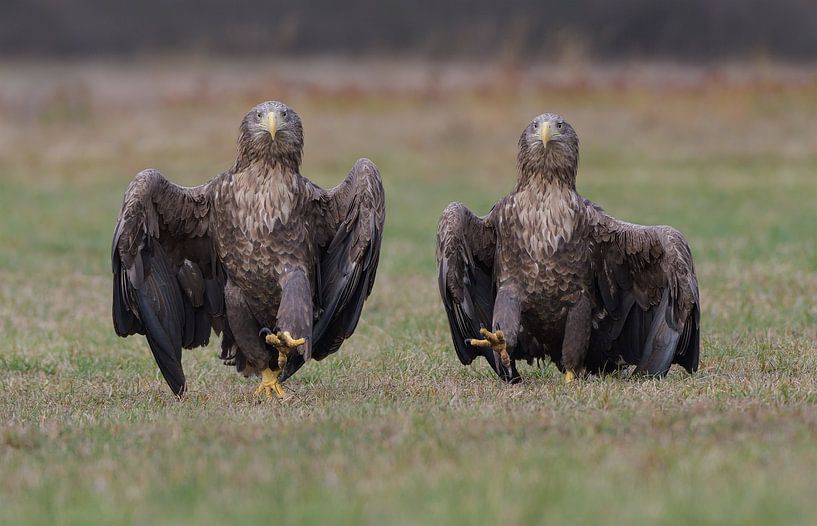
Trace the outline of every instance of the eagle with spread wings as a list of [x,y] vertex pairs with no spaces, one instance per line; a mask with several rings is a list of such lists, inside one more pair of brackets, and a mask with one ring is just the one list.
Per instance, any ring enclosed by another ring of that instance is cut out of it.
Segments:
[[688,243],[679,231],[669,226],[642,226],[617,220],[577,193],[575,186],[580,147],[575,130],[558,114],[544,114],[535,118],[524,130],[519,141],[518,180],[513,192],[497,202],[486,217],[478,217],[458,202],[447,206],[439,222],[437,238],[438,282],[457,354],[463,365],[482,355],[501,378],[509,382],[521,381],[515,361],[550,358],[564,374],[565,383],[587,374],[614,371],[625,365],[635,366],[634,373],[663,376],[675,362],[691,373],[699,368],[700,306],[697,280]]
[[341,184],[325,191],[300,174],[303,145],[302,123],[296,112],[282,103],[269,100],[250,110],[241,121],[237,157],[232,168],[199,187],[188,188],[175,185],[155,170],[141,171],[128,186],[115,230],[112,249],[113,291],[113,324],[118,335],[143,334],[168,385],[177,396],[187,388],[181,362],[182,350],[207,345],[212,330],[222,336],[220,358],[246,376],[261,375],[256,395],[284,397],[282,383],[311,358],[320,360],[335,352],[355,330],[366,298],[372,290],[379,258],[385,215],[384,192],[378,168],[368,159],[359,159]]

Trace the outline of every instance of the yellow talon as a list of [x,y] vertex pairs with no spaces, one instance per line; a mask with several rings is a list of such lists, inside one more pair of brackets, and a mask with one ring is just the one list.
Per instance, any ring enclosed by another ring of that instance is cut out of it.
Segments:
[[281,400],[285,398],[285,392],[282,385],[276,379],[276,382],[273,387],[274,390],[277,397]]
[[285,394],[282,386],[278,380],[281,371],[274,371],[269,368],[262,371],[262,379],[261,383],[254,393],[258,396],[266,395],[267,399],[272,399],[274,394],[279,399],[283,399]]
[[480,340],[472,339],[468,340],[468,343],[473,346],[480,347],[490,348],[499,355],[501,362],[504,367],[509,368],[511,364],[504,336],[501,330],[497,330],[494,334],[484,328],[480,328],[480,334],[485,338]]
[[575,373],[571,370],[567,370],[564,376],[564,383],[566,384],[571,382],[575,380],[576,378]]
[[288,331],[286,331],[282,334],[284,339],[287,347],[293,348],[302,345],[306,342],[305,338],[293,339]]
[[291,335],[288,331],[284,331],[277,334],[273,333],[268,334],[265,339],[268,344],[278,347],[282,347],[295,348],[302,345],[306,342],[305,338],[293,339]]
[[275,346],[278,350],[277,364],[279,369],[283,369],[287,362],[287,357],[288,351],[295,349],[306,342],[305,338],[293,339],[291,335],[287,330],[282,332],[267,334],[265,338],[266,343]]

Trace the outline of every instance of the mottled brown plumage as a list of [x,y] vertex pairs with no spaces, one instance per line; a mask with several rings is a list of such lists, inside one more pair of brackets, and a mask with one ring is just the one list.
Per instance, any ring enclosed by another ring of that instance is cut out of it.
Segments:
[[[319,360],[336,351],[355,329],[363,304],[374,283],[384,223],[384,194],[378,168],[368,159],[359,159],[341,185],[325,191],[299,174],[304,135],[298,114],[280,102],[265,102],[248,112],[241,123],[237,159],[231,169],[199,187],[185,188],[171,183],[156,170],[146,170],[137,175],[126,191],[113,240],[113,321],[118,335],[144,334],[167,382],[177,395],[186,389],[181,362],[181,349],[207,345],[212,328],[222,335],[222,359],[247,376],[271,369],[278,375],[280,350],[281,383],[312,357]],[[286,333],[306,341],[295,349],[269,346],[262,336]]]
[[626,364],[636,365],[636,372],[663,376],[674,362],[692,372],[697,370],[699,358],[699,293],[690,250],[682,234],[669,226],[640,226],[616,220],[576,192],[575,183],[579,152],[577,135],[571,126],[556,114],[545,114],[534,119],[519,139],[518,180],[513,192],[498,202],[486,217],[476,217],[460,203],[447,206],[439,222],[437,252],[440,290],[451,328],[455,348],[462,363],[469,364],[478,355],[483,355],[499,376],[508,381],[519,381],[515,361],[549,357],[565,372],[567,380],[587,372],[602,373]]

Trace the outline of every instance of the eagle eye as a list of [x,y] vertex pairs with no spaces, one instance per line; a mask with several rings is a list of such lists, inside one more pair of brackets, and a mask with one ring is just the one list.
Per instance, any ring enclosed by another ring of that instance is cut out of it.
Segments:
[[282,116],[282,117],[286,118],[287,116],[287,110],[283,110],[281,114]]
[[558,122],[556,126],[558,130],[562,128],[562,123],[560,122]]
[[261,111],[257,111],[256,114],[257,118],[260,119],[261,119],[262,115],[262,112]]

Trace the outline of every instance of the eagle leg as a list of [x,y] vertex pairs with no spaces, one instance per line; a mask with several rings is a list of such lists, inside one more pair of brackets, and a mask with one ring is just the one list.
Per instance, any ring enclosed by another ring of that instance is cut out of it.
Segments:
[[297,268],[286,273],[280,278],[281,298],[275,317],[276,325],[272,330],[265,327],[260,330],[270,355],[271,367],[278,367],[282,371],[278,379],[282,384],[310,358],[313,329],[313,298],[309,280],[304,270]]
[[285,393],[281,383],[279,379],[283,368],[286,365],[288,353],[306,342],[305,338],[293,338],[288,331],[279,331],[273,332],[266,328],[262,328],[261,333],[264,337],[264,341],[269,345],[274,346],[278,353],[275,368],[273,369],[269,367],[262,371],[262,381],[255,393],[258,396],[266,395],[267,399],[272,399],[273,394],[279,399],[284,399]]
[[564,383],[569,383],[573,381],[580,375],[584,374],[586,355],[589,344],[592,322],[591,304],[587,296],[582,295],[576,303],[568,311],[562,348],[562,362],[565,368]]
[[480,328],[480,332],[484,339],[469,339],[465,342],[472,346],[479,347],[490,348],[499,358],[503,366],[510,369],[511,364],[509,355],[507,351],[507,345],[502,331],[498,330],[493,333],[484,328]]
[[261,383],[255,392],[256,396],[262,396],[266,395],[267,399],[273,399],[273,394],[279,399],[283,399],[285,394],[282,386],[278,380],[280,374],[280,370],[273,371],[272,369],[267,368],[262,371],[262,379]]

